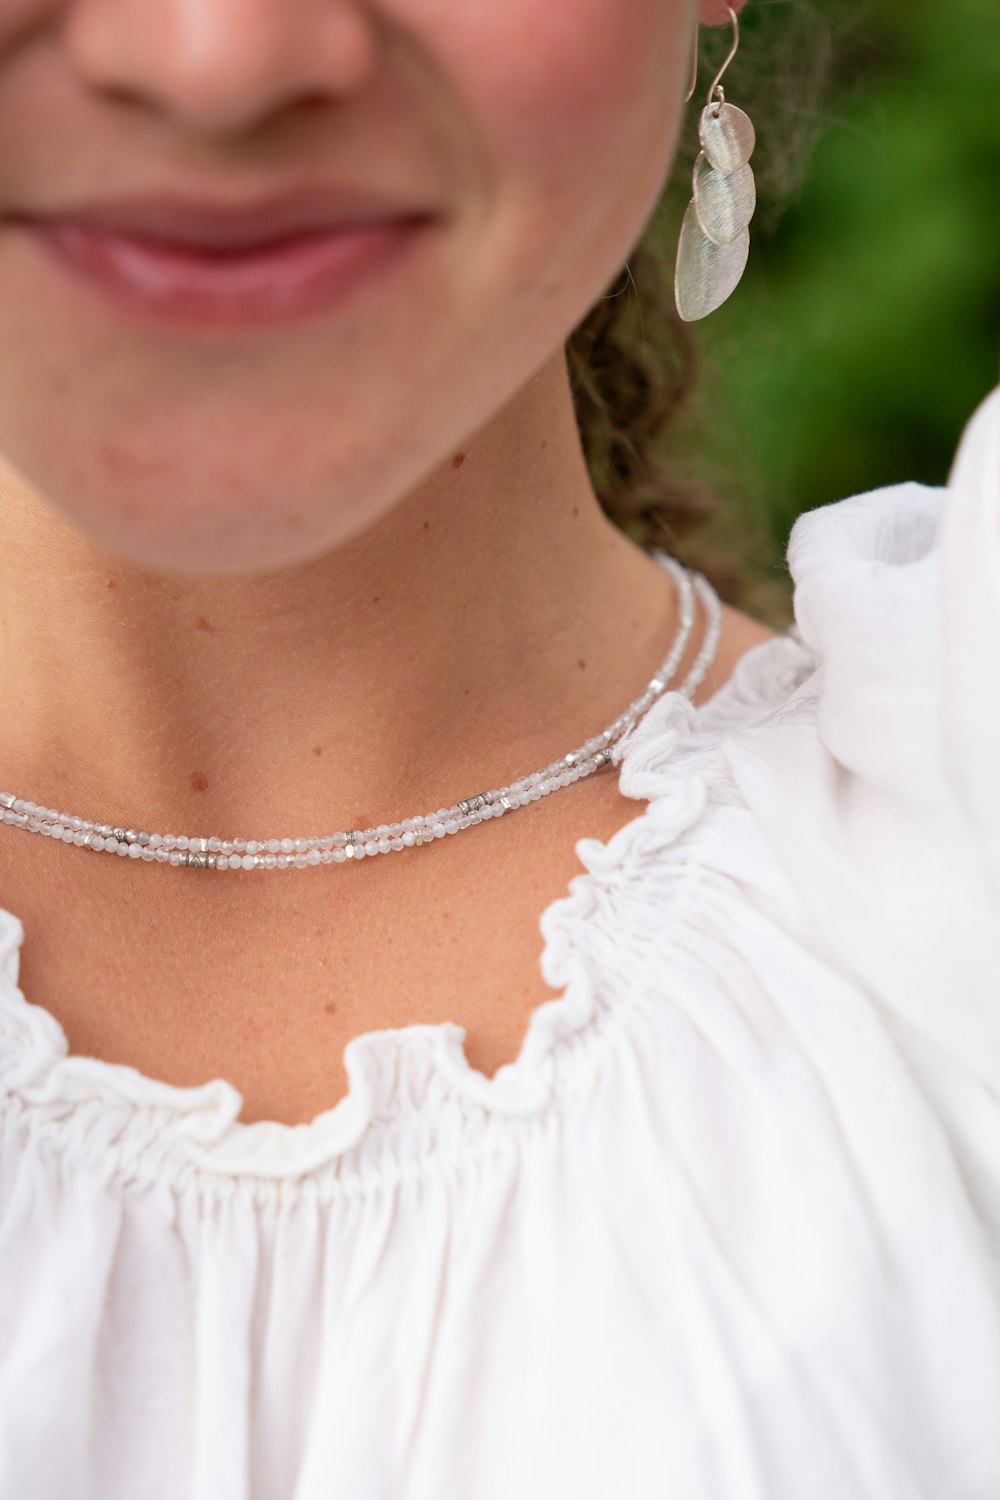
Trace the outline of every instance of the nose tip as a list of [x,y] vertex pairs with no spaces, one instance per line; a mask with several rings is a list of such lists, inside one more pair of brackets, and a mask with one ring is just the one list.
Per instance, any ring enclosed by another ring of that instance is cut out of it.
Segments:
[[155,111],[186,130],[209,136],[245,131],[288,107],[336,99],[359,90],[375,63],[375,36],[357,0],[146,0],[76,0],[67,17],[66,43],[72,62],[89,88]]

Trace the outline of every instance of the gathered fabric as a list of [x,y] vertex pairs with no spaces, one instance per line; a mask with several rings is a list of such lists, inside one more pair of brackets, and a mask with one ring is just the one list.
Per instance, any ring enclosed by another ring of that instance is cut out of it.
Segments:
[[368,1031],[346,1045],[347,1096],[305,1125],[239,1121],[242,1097],[228,1080],[176,1088],[127,1066],[70,1054],[62,1026],[18,987],[21,919],[0,907],[0,1496],[17,1500],[605,1500],[994,1500],[1000,1495],[1000,389],[972,417],[945,488],[899,484],[800,515],[787,544],[796,624],[748,652],[704,706],[667,691],[613,750],[617,776],[637,815],[608,840],[579,838],[580,873],[540,916],[539,994],[517,1058],[488,1078],[466,1062],[464,1028],[451,1022]]

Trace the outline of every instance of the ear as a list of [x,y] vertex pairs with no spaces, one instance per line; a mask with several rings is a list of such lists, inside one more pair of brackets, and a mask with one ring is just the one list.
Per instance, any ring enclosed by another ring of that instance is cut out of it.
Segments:
[[[699,0],[699,20],[702,25],[721,25],[730,24],[730,18],[727,0]],[[742,10],[748,0],[729,0],[734,11],[738,13]]]

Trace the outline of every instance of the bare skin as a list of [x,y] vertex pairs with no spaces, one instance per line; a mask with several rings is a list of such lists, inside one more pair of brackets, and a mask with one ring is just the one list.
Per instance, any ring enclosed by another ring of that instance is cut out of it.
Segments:
[[[607,840],[646,805],[621,795],[613,769],[579,783],[514,815],[416,851],[365,862],[355,870],[321,867],[279,875],[203,878],[146,864],[139,869],[14,833],[0,841],[2,898],[26,924],[19,982],[28,998],[45,1005],[63,1023],[72,1052],[129,1064],[152,1077],[185,1087],[223,1076],[243,1094],[242,1121],[306,1122],[341,1099],[349,1088],[342,1057],[345,1043],[361,1031],[450,1019],[465,1026],[467,1061],[489,1076],[517,1056],[531,1010],[554,995],[541,978],[539,914],[581,869],[574,843],[584,835]],[[719,653],[692,701],[701,705],[726,681],[742,653],[776,633],[726,605]],[[639,690],[664,654],[634,610],[621,629],[626,647],[637,646],[628,684]],[[601,715],[582,714],[590,727],[610,720],[618,708],[605,703]],[[685,672],[698,646],[693,641],[680,667]]]
[[[541,765],[611,721],[658,667],[676,623],[672,588],[658,567],[603,517],[581,452],[562,349],[573,328],[613,280],[655,208],[675,150],[695,24],[726,20],[718,0],[578,0],[571,23],[547,0],[473,7],[441,0],[240,0],[239,26],[222,0],[22,0],[0,17],[0,786],[52,806],[153,831],[259,837],[365,826],[433,808]],[[517,1054],[529,1010],[550,996],[539,975],[539,915],[579,869],[573,846],[585,834],[605,839],[641,811],[606,772],[527,810],[424,849],[344,868],[211,876],[123,862],[0,828],[0,902],[24,921],[21,988],[63,1023],[72,1049],[182,1086],[224,1076],[244,1093],[243,1120],[307,1121],[344,1094],[343,1044],[363,1031],[450,1019],[468,1028],[468,1061],[488,1074]],[[201,339],[125,318],[54,265],[8,217],[159,190],[233,207],[302,184],[361,186],[434,215],[422,252],[345,309],[275,331]],[[709,696],[767,628],[729,609],[717,665],[698,696]]]

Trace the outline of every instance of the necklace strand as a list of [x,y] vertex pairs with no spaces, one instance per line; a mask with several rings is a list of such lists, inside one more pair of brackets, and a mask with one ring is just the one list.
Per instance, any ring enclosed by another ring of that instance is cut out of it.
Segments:
[[136,860],[155,861],[182,868],[217,869],[264,869],[301,868],[320,863],[345,863],[421,845],[514,810],[599,771],[612,762],[612,746],[621,741],[665,689],[678,666],[690,636],[694,617],[693,594],[698,591],[708,620],[705,639],[692,667],[676,691],[691,699],[714,658],[721,627],[721,610],[717,594],[702,573],[688,569],[660,548],[649,553],[675,581],[679,605],[679,625],[666,658],[643,692],[605,730],[543,768],[500,788],[478,793],[451,806],[390,824],[305,838],[231,839],[152,834],[70,815],[6,793],[0,793],[0,817],[4,823],[75,845]]

